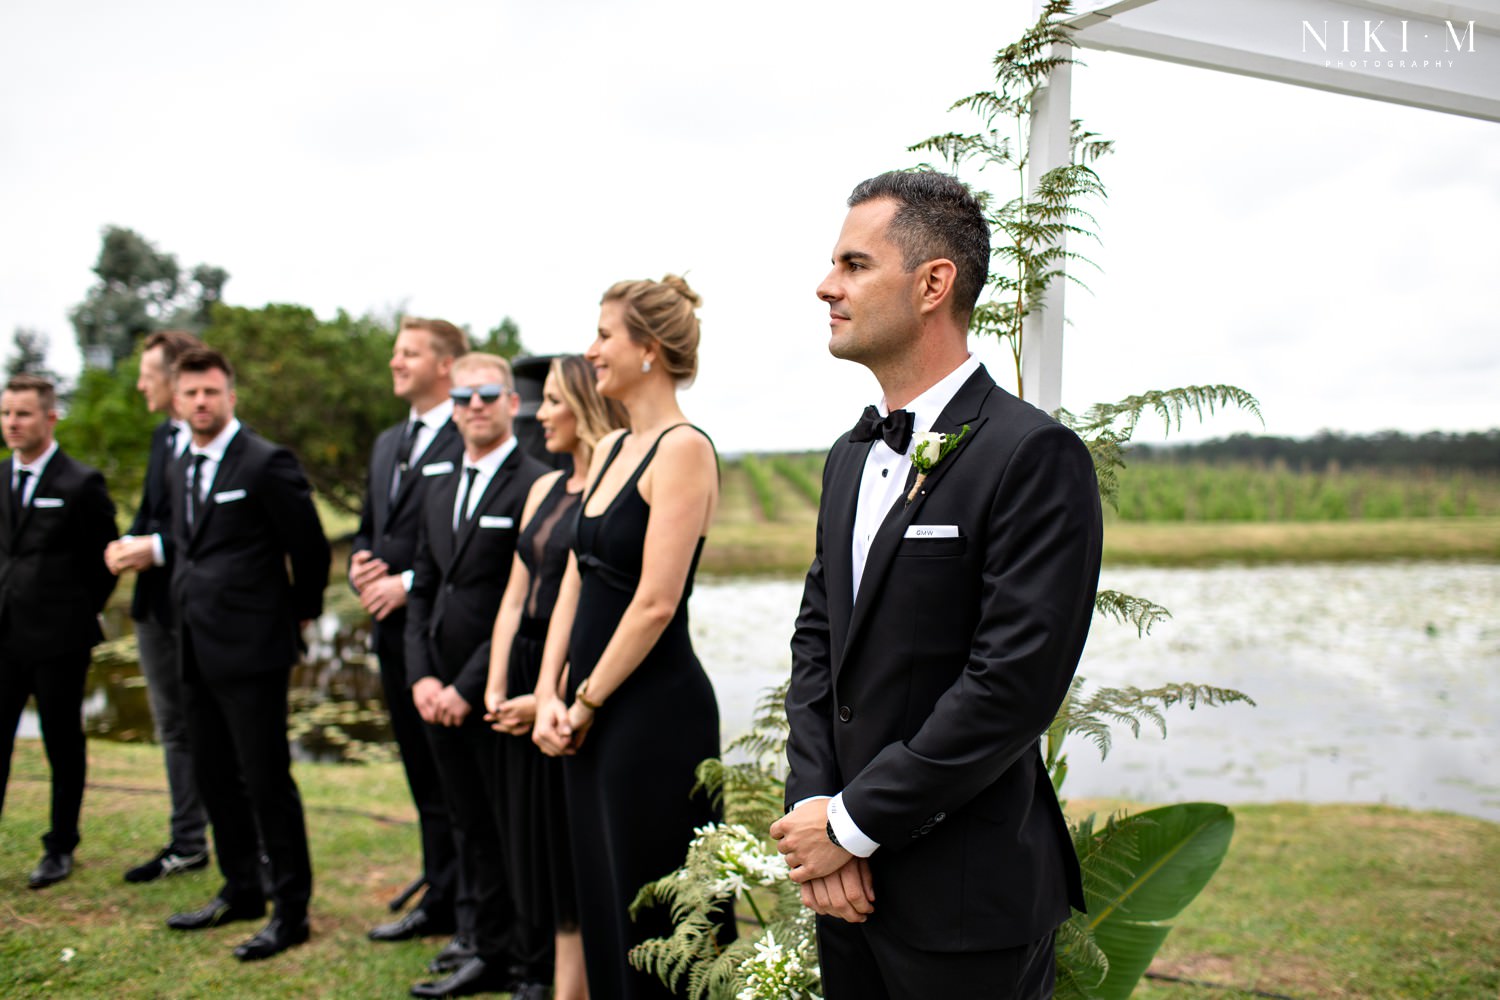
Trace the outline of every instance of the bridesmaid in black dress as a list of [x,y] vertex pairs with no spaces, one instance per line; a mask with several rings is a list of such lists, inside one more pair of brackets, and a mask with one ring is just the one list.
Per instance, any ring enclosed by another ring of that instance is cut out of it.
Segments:
[[693,650],[688,632],[687,601],[703,540],[718,502],[718,464],[711,441],[683,417],[675,392],[696,374],[699,298],[681,278],[669,275],[662,281],[621,282],[605,292],[597,337],[585,356],[596,366],[599,393],[627,405],[631,428],[601,440],[590,471],[574,551],[554,612],[539,684],[533,738],[544,751],[565,757],[567,803],[589,989],[597,1000],[626,1000],[673,995],[659,980],[628,965],[628,950],[639,941],[671,932],[667,909],[652,907],[633,922],[626,911],[640,888],[681,865],[694,828],[721,818],[704,794],[691,795],[696,764],[719,753],[719,720],[714,692]]
[[546,378],[537,415],[548,452],[572,455],[572,471],[551,473],[535,483],[525,505],[515,559],[494,628],[485,706],[494,729],[515,737],[505,749],[506,776],[503,790],[507,858],[516,913],[528,926],[530,937],[555,934],[554,1000],[588,1000],[565,812],[562,761],[542,754],[529,738],[535,716],[535,695],[547,627],[571,550],[579,505],[594,446],[607,432],[627,426],[624,407],[597,394],[593,368],[581,355],[556,357]]

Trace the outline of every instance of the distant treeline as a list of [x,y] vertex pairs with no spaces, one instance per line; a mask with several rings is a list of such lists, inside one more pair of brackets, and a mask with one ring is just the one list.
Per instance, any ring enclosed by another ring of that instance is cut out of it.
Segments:
[[1130,447],[1129,460],[1135,462],[1283,465],[1292,470],[1322,472],[1331,467],[1424,468],[1451,470],[1500,471],[1500,428],[1482,432],[1454,433],[1430,432],[1415,436],[1392,430],[1369,435],[1351,435],[1327,430],[1307,439],[1242,434],[1196,443],[1156,445],[1136,444]]

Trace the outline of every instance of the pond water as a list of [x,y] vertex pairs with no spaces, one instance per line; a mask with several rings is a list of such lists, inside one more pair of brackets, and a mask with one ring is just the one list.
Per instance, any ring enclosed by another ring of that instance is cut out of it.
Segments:
[[[1090,685],[1150,687],[1177,680],[1244,690],[1257,704],[1168,711],[1168,739],[1148,726],[1138,739],[1117,726],[1107,761],[1081,739],[1069,744],[1070,772],[1064,793],[1072,797],[1119,797],[1155,802],[1205,799],[1229,803],[1279,801],[1378,802],[1500,819],[1500,565],[1420,564],[1105,570],[1102,586],[1151,599],[1174,613],[1143,639],[1132,628],[1096,618],[1080,672]],[[745,730],[763,691],[783,680],[789,665],[788,643],[800,596],[799,580],[700,580],[691,605],[694,641],[716,687],[726,740]],[[320,760],[384,759],[391,755],[378,681],[363,622],[344,629],[331,615],[320,622],[312,661],[294,674],[292,733],[299,758]],[[150,722],[138,669],[126,661],[95,664],[85,708],[91,733],[118,739],[151,739]],[[27,718],[22,735],[35,735],[35,721]]]

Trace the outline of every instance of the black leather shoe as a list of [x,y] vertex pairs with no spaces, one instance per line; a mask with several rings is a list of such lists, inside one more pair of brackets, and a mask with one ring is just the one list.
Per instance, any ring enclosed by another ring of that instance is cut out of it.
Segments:
[[476,956],[476,949],[472,940],[459,933],[429,962],[428,970],[436,974],[451,973]]
[[167,926],[173,930],[192,931],[207,929],[235,921],[260,919],[265,913],[265,902],[231,904],[221,896],[217,896],[200,910],[175,913],[167,917]]
[[507,971],[492,965],[477,957],[469,959],[446,978],[438,981],[418,983],[411,988],[410,992],[413,997],[424,998],[439,998],[468,996],[483,993],[508,991],[514,981]]
[[370,940],[384,942],[397,942],[419,937],[447,935],[453,933],[455,929],[452,921],[441,921],[434,918],[423,909],[419,907],[394,921],[376,926],[367,933]]
[[305,917],[299,920],[284,920],[279,917],[273,917],[261,931],[235,948],[233,953],[236,958],[246,962],[269,958],[309,939],[309,925]]
[[550,986],[539,982],[522,982],[514,985],[512,989],[511,1000],[547,1000],[550,993]]
[[39,889],[52,885],[69,877],[73,867],[72,853],[62,853],[47,851],[34,870],[30,873],[28,883],[30,888]]

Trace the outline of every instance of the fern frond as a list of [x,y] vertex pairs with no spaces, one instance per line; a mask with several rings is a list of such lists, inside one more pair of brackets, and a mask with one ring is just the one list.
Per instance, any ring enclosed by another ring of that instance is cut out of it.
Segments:
[[1095,611],[1121,623],[1135,625],[1139,636],[1145,636],[1154,625],[1173,617],[1167,609],[1148,600],[1113,590],[1099,590],[1096,596]]

